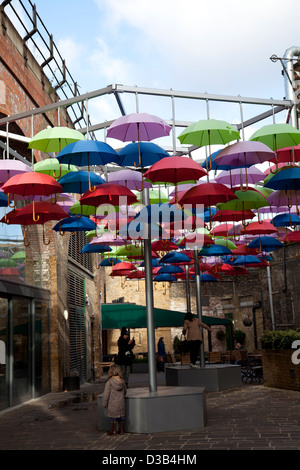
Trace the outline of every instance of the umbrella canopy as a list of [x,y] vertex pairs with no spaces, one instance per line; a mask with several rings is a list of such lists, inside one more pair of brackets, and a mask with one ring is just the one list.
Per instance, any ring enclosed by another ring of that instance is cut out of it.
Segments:
[[183,273],[184,271],[183,269],[178,266],[169,264],[171,265],[166,266],[162,266],[158,268],[157,274],[171,273],[172,274],[179,273]]
[[272,176],[268,181],[264,183],[264,186],[276,190],[300,190],[300,167],[291,167],[282,169]]
[[53,228],[54,231],[61,232],[71,232],[82,231],[95,230],[97,226],[94,222],[87,217],[83,216],[79,218],[75,216],[73,217],[69,217],[58,222]]
[[124,169],[109,173],[108,175],[107,182],[122,185],[126,187],[131,190],[139,191],[144,188],[152,188],[152,184],[143,180],[143,176],[140,171],[128,169]]
[[61,185],[63,192],[70,193],[75,193],[82,194],[89,190],[91,185],[96,186],[103,184],[105,180],[95,173],[91,173],[87,171],[76,171],[74,172],[70,172],[58,179],[58,183]]
[[249,243],[248,246],[250,248],[255,248],[260,250],[261,251],[265,251],[267,252],[276,250],[284,245],[277,239],[273,237],[267,236],[261,236],[257,238],[256,238]]
[[247,167],[247,165],[251,165],[258,164],[268,161],[275,157],[276,155],[265,143],[259,142],[241,141],[228,146],[219,152],[215,159],[217,164],[231,165],[235,167]]
[[249,219],[253,219],[255,217],[255,213],[248,209],[249,210],[236,210],[238,211],[230,210],[219,210],[214,214],[212,218],[212,222],[219,221],[217,222],[234,221],[240,221]]
[[96,207],[105,204],[109,204],[115,206],[120,206],[123,198],[123,205],[126,198],[126,204],[130,205],[138,201],[136,195],[130,190],[124,186],[111,183],[105,183],[98,185],[94,191],[87,190],[80,199],[80,204],[87,205],[91,205]]
[[13,176],[24,173],[32,171],[30,167],[26,164],[19,160],[3,159],[5,160],[0,160],[0,183],[4,183]]
[[37,133],[30,141],[28,147],[30,149],[34,149],[39,150],[45,152],[59,152],[70,143],[85,139],[84,135],[80,132],[70,128],[66,127],[54,127],[50,128],[47,128]]
[[108,257],[100,262],[99,266],[104,267],[108,267],[115,266],[113,265],[123,262],[119,259],[114,257]]
[[92,245],[89,243],[83,247],[81,252],[84,253],[102,253],[106,252],[111,251],[111,248],[107,245],[102,245],[98,244]]
[[262,207],[269,206],[270,204],[262,194],[250,188],[246,191],[238,190],[234,192],[236,199],[218,205],[219,210],[237,210],[241,211],[254,209],[258,209]]
[[[282,148],[277,150],[277,155],[278,163],[285,163],[290,162],[288,163],[299,162],[300,160],[300,145],[295,145],[297,146],[293,146]],[[272,161],[276,161],[275,157]]]
[[161,263],[180,264],[190,264],[191,262],[191,258],[185,254],[180,252],[172,252],[168,253],[161,258]]
[[260,221],[262,222],[252,222],[247,225],[242,231],[243,234],[247,235],[247,234],[251,235],[264,234],[269,234],[276,233],[278,232],[276,228],[270,222],[264,221]]
[[125,147],[118,151],[119,156],[121,160],[121,164],[123,167],[138,166],[145,168],[152,165],[161,159],[172,156],[170,154],[159,146],[151,142],[134,142],[125,146]]
[[204,256],[208,257],[213,256],[220,256],[230,254],[232,254],[232,251],[228,248],[226,246],[214,244],[215,245],[205,246],[203,247],[199,253],[200,256]]
[[281,239],[282,242],[287,243],[291,243],[296,242],[296,243],[300,242],[300,232],[296,231],[298,232],[291,232],[284,235]]
[[198,121],[192,124],[182,131],[178,137],[179,141],[183,144],[189,144],[196,145],[199,147],[216,144],[225,144],[231,142],[231,141],[240,139],[240,135],[236,128],[227,122],[225,121],[213,119],[207,119]]
[[7,207],[9,202],[8,203],[8,199],[7,195],[2,192],[0,192],[0,207]]
[[298,205],[298,204],[300,200],[300,191],[295,191],[291,190],[287,189],[289,190],[277,190],[275,191],[267,197],[267,200],[271,206],[277,207],[285,205],[289,207],[292,207],[292,205]]
[[117,246],[124,245],[125,241],[120,236],[109,233],[105,233],[97,237],[93,238],[90,243],[90,245],[102,245]]
[[163,159],[153,164],[146,172],[144,177],[149,180],[153,183],[171,183],[175,185],[181,182],[186,181],[195,181],[208,174],[199,164],[195,162],[191,159],[187,157],[180,157],[174,156],[167,159]]
[[265,144],[271,149],[275,151],[278,149],[290,146],[297,145],[300,143],[300,131],[294,127],[288,124],[273,124],[264,126],[253,134],[249,140],[252,141],[257,141],[261,142]]
[[260,264],[261,262],[261,261],[257,256],[249,255],[242,256],[244,255],[237,257],[236,260],[233,261],[233,266],[250,265]]
[[178,250],[179,248],[176,244],[169,240],[156,240],[152,242],[151,245],[152,250],[157,251],[165,251]]
[[[29,204],[24,207],[11,212],[7,214],[5,218],[7,224],[18,224],[22,225],[43,224],[49,221],[54,220],[60,220],[69,217],[67,213],[62,207],[57,204],[53,204],[45,201],[39,201],[34,203]],[[35,218],[33,218],[33,213],[35,214]]]
[[57,156],[57,160],[61,163],[72,164],[80,167],[84,166],[88,167],[92,165],[101,166],[113,162],[118,164],[122,163],[118,154],[108,143],[92,140],[82,140],[71,143],[64,147]]
[[171,127],[166,122],[159,117],[145,113],[132,113],[127,115],[122,116],[114,121],[107,130],[107,137],[120,140],[124,142],[129,141],[150,141],[156,138],[170,135]]
[[193,187],[187,191],[179,198],[178,202],[182,205],[191,204],[191,205],[202,204],[207,207],[213,206],[218,203],[224,203],[233,199],[236,199],[237,197],[228,187],[222,184],[216,183],[205,183]]
[[265,179],[265,174],[261,171],[255,167],[252,167],[247,169],[243,168],[238,168],[228,171],[222,171],[217,177],[216,175],[215,181],[218,183],[226,184],[231,186],[235,186],[243,184],[254,184]]
[[55,158],[48,158],[46,159],[41,161],[34,164],[34,171],[40,173],[47,174],[55,178],[59,178],[68,173],[72,171],[73,172],[78,171],[77,167],[73,165],[68,165],[60,164],[60,162]]
[[48,175],[34,172],[28,172],[26,173],[18,174],[10,178],[2,187],[2,189],[5,194],[17,194],[23,196],[33,196],[37,195],[44,196],[49,196],[53,194],[62,192],[62,186],[52,177]]
[[177,279],[173,274],[169,273],[161,273],[163,274],[159,274],[154,277],[154,281],[157,282],[176,282],[177,280]]
[[271,222],[276,227],[291,226],[300,225],[300,218],[298,215],[289,213],[283,213],[274,217]]

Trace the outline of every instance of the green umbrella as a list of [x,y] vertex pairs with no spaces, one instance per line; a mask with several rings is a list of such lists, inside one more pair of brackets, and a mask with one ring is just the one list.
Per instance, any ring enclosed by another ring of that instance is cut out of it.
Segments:
[[217,204],[218,209],[223,210],[239,210],[258,209],[262,207],[269,206],[269,203],[263,195],[257,191],[254,191],[250,189],[246,191],[239,190],[234,192],[237,197],[237,199],[232,200],[222,204]]
[[60,163],[56,158],[48,158],[35,164],[34,165],[34,171],[40,173],[47,174],[55,178],[59,178],[67,173],[71,171],[78,171],[77,167],[73,165],[61,164]]
[[69,144],[81,140],[85,140],[85,136],[80,132],[70,128],[66,127],[54,127],[50,128],[47,128],[37,133],[30,141],[28,147],[30,149],[34,149],[39,150],[45,152],[59,152],[65,147]]
[[95,215],[96,209],[94,206],[85,205],[81,205],[79,201],[76,201],[71,207],[69,211],[70,211],[71,214],[88,216],[93,215]]
[[265,144],[274,151],[279,150],[277,149],[298,145],[300,142],[300,131],[296,128],[288,124],[272,124],[270,125],[266,125],[254,133],[249,140],[252,141],[259,141]]
[[[153,189],[151,188],[147,191],[149,191],[149,198],[150,204],[166,203],[170,200],[168,200],[168,196],[163,190],[159,189]],[[139,192],[135,193],[139,202],[141,202],[141,193]]]
[[230,240],[222,238],[219,238],[215,237],[214,240],[216,245],[220,245],[225,246],[230,250],[238,249],[237,248],[237,246]]
[[239,133],[235,127],[225,121],[213,119],[207,119],[198,121],[192,124],[182,131],[178,137],[179,141],[183,144],[190,144],[195,145],[199,147],[210,145],[219,144],[225,144],[230,142],[234,140],[238,140],[241,138]]
[[144,250],[142,246],[138,245],[139,246],[135,246],[133,243],[132,245],[128,244],[130,245],[125,245],[118,248],[118,249],[115,253],[115,254],[118,258],[120,256],[129,258],[129,259],[136,256],[141,256],[144,254]]
[[10,259],[16,261],[24,261],[26,257],[26,252],[24,251],[19,251],[17,252],[13,255],[12,255]]
[[16,261],[10,258],[9,259],[7,258],[3,258],[1,259],[0,260],[0,267],[15,267],[19,264]]

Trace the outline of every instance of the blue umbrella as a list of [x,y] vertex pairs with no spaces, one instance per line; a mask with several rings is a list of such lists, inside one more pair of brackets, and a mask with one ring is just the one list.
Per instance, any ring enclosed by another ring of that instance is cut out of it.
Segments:
[[206,222],[210,222],[211,218],[216,214],[218,210],[216,208],[212,207],[211,207],[210,211],[207,209],[205,209],[204,214],[204,220],[205,224]]
[[183,269],[177,266],[170,265],[168,266],[163,266],[158,270],[158,274],[162,274],[167,273],[172,274],[179,273],[183,273],[184,271]]
[[114,265],[122,262],[122,261],[116,258],[112,257],[109,257],[100,262],[99,266],[104,267],[110,267]]
[[[200,273],[200,282],[217,282],[217,278],[210,274],[206,273],[202,273],[201,275]],[[195,275],[193,275],[190,277],[194,280],[195,279]]]
[[101,253],[111,251],[113,250],[107,245],[97,245],[99,244],[92,245],[88,243],[82,249],[82,253]]
[[99,176],[93,173],[90,174],[88,171],[77,171],[75,172],[70,172],[58,179],[59,184],[63,187],[63,192],[70,193],[77,193],[82,194],[86,192],[90,187],[90,185],[96,186],[105,183],[105,180]]
[[272,224],[276,227],[290,226],[299,225],[300,223],[300,217],[295,214],[283,213],[274,217],[271,221]]
[[[157,258],[152,258],[152,267],[155,267],[162,266],[161,260]],[[142,261],[139,266],[142,267],[146,266],[145,265],[144,261]]]
[[8,199],[7,195],[1,192],[0,193],[0,207],[7,207],[8,205]]
[[300,167],[293,167],[285,169],[279,171],[267,181],[264,185],[265,187],[270,188],[276,190],[296,190],[300,189]]
[[262,236],[252,240],[248,245],[249,248],[255,248],[260,250],[261,251],[265,251],[267,252],[277,250],[277,249],[282,247],[283,245],[279,240],[273,237],[263,236]]
[[83,216],[79,218],[75,216],[74,217],[70,217],[65,219],[63,219],[56,224],[53,228],[53,230],[61,232],[65,232],[66,231],[70,232],[83,231],[96,230],[97,226],[96,223],[87,217]]
[[248,264],[252,264],[261,263],[261,261],[258,257],[251,255],[241,255],[243,256],[238,256],[236,260],[232,263],[234,267],[235,266],[236,266]]
[[57,155],[57,159],[60,163],[71,164],[78,166],[85,166],[96,165],[98,166],[105,165],[112,162],[116,163],[120,165],[121,161],[118,154],[108,143],[91,140],[81,140],[69,144]]
[[[152,165],[156,162],[163,158],[172,156],[166,151],[159,146],[151,142],[135,142],[127,145],[117,152],[121,160],[121,165],[125,167],[128,166],[140,166],[144,168]],[[141,161],[141,165],[139,165],[139,152],[140,150]]]
[[226,246],[222,245],[215,245],[217,244],[213,245],[205,246],[200,250],[199,255],[202,256],[208,256],[206,257],[213,256],[219,256],[232,254],[232,251],[227,248]]
[[159,275],[155,276],[154,281],[171,282],[175,282],[177,281],[176,277],[169,273],[165,273],[161,274],[157,274]]
[[191,262],[191,260],[186,254],[179,252],[169,252],[161,258],[161,263],[177,264],[182,263],[182,264]]

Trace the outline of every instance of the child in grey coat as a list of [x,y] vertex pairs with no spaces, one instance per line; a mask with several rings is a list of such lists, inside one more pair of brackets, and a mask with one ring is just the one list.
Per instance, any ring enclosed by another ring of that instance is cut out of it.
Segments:
[[123,378],[121,370],[119,366],[113,363],[109,370],[108,376],[108,380],[105,386],[104,394],[102,402],[102,406],[107,409],[107,417],[112,425],[112,429],[107,433],[111,435],[117,434],[117,421],[119,424],[119,433],[124,433],[125,409],[125,396],[127,392],[127,388]]

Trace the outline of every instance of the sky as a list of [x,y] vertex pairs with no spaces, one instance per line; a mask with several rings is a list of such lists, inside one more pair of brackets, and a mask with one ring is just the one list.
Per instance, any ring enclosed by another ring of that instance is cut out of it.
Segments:
[[[290,46],[300,46],[298,0],[286,0],[282,3],[271,0],[209,0],[84,0],[35,0],[37,11],[57,46],[79,88],[79,94],[93,91],[115,83],[141,87],[246,97],[283,99],[285,93],[281,62],[271,62],[270,57],[274,54],[281,58]],[[94,123],[118,118],[120,114],[115,99],[111,96],[89,102],[89,112]],[[186,121],[196,121],[207,117],[206,103],[202,101],[175,100],[175,119]],[[156,103],[154,99],[141,97],[138,111],[157,115],[167,120],[172,118],[171,102],[165,98]],[[209,103],[209,117],[240,123],[240,111],[237,105]],[[127,113],[136,111],[134,95],[121,96]],[[256,112],[248,105],[244,105],[243,114],[245,119],[266,110],[261,108]],[[285,121],[285,114],[281,113],[276,119]],[[246,131],[251,134],[257,129],[253,127]]]

